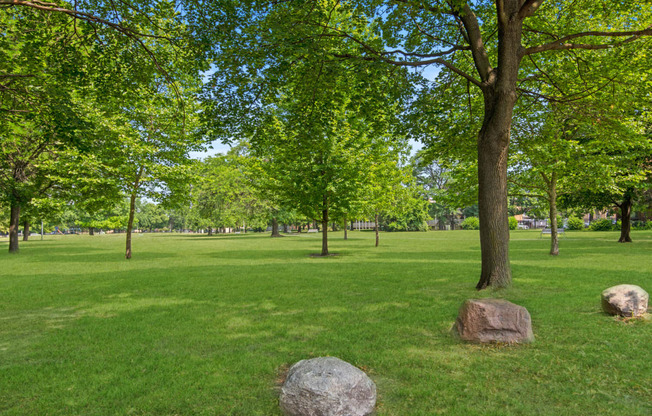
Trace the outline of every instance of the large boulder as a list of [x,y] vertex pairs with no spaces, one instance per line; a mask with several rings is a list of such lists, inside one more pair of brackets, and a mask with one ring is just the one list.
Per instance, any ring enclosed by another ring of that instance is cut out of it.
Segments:
[[603,291],[601,297],[603,310],[610,315],[618,315],[626,317],[637,317],[646,313],[648,308],[649,294],[639,286],[634,285],[622,284],[607,289]]
[[376,387],[373,381],[361,370],[346,362],[334,357],[320,357],[312,359],[299,361],[291,367],[281,390],[280,401],[281,410],[288,416],[364,416],[372,413],[376,402]]
[[469,299],[464,302],[460,309],[454,328],[461,339],[472,342],[485,343],[499,342],[504,343],[526,343],[535,341],[532,330],[530,314],[525,308],[502,299]]

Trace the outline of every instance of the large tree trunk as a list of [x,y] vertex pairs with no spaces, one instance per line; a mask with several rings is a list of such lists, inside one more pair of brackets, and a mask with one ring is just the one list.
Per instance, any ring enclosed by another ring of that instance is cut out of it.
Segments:
[[328,222],[329,218],[328,205],[328,199],[325,194],[323,198],[322,215],[322,245],[321,256],[329,256],[328,245]]
[[25,220],[23,224],[23,241],[28,241],[30,236],[30,224],[28,220]]
[[272,230],[271,237],[281,237],[281,235],[279,231],[279,228],[278,223],[276,217],[273,217],[272,220]]
[[9,242],[9,253],[19,253],[19,247],[18,232],[20,217],[20,211],[21,207],[18,203],[12,202],[10,212]]
[[128,220],[126,236],[126,246],[125,259],[131,259],[132,255],[132,234],[133,226],[135,215],[135,206],[136,194],[135,192],[131,194],[130,199],[129,217]]
[[[509,138],[509,121],[504,124],[489,121],[488,125],[483,128],[479,135],[478,148],[479,198],[480,242],[481,246],[482,266],[481,277],[476,287],[479,291],[490,286],[497,287],[507,287],[511,282],[511,274],[508,251],[509,245],[509,226],[508,219],[506,178],[507,174],[507,157]],[[511,110],[509,116],[511,120]]]
[[622,204],[620,205],[621,213],[621,234],[618,242],[623,243],[632,242],[630,234],[631,228],[631,218],[632,200],[632,196],[630,190],[625,192]]
[[208,236],[212,236],[213,234],[213,228],[214,227],[210,226],[208,228]]
[[517,99],[516,91],[522,48],[521,42],[522,30],[522,22],[516,15],[521,5],[520,1],[505,1],[499,18],[498,33],[498,67],[485,74],[488,85],[482,87],[484,102],[484,115],[483,124],[478,136],[478,161],[479,191],[478,195],[482,265],[481,277],[476,287],[479,291],[490,286],[500,288],[509,286],[511,282],[511,271],[509,261],[509,236],[507,182],[507,160],[513,109]]
[[348,226],[346,217],[345,217],[343,222],[344,226],[344,240],[348,240]]
[[377,212],[375,215],[375,222],[374,226],[375,230],[375,247],[378,247],[379,243],[379,216]]
[[89,234],[90,236],[94,236],[94,227],[89,227]]

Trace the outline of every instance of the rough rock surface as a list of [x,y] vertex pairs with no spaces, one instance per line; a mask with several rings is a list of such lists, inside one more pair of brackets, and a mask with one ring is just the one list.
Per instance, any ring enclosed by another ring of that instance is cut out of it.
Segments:
[[523,307],[501,299],[470,299],[465,301],[461,307],[454,328],[462,340],[481,343],[503,342],[508,343],[520,343],[533,342],[534,340],[529,312]]
[[371,414],[374,409],[376,398],[376,387],[373,381],[361,370],[346,362],[334,357],[320,357],[312,359],[299,361],[291,367],[281,390],[280,401],[280,406],[285,415],[292,416],[365,416]]
[[609,288],[603,291],[601,297],[603,310],[607,313],[613,315],[618,315],[628,317],[635,317],[643,315],[647,312],[649,299],[649,294],[639,286],[624,284]]

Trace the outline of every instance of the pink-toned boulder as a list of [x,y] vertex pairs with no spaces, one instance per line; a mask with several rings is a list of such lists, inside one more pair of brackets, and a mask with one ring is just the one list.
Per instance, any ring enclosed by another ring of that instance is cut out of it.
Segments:
[[626,317],[637,317],[646,313],[648,308],[649,294],[639,286],[624,284],[609,288],[603,291],[601,296],[602,308],[605,312],[611,315],[618,315]]
[[492,343],[496,342],[507,343],[527,343],[535,341],[532,330],[530,314],[525,308],[502,299],[469,299],[464,302],[460,309],[454,328],[462,340],[480,343]]

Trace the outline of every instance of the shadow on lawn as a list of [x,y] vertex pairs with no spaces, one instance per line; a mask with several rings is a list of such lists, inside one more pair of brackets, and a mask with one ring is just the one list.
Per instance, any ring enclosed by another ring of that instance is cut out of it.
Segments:
[[210,236],[206,234],[201,234],[185,235],[181,237],[179,235],[175,236],[179,239],[184,240],[195,241],[199,240],[204,241],[218,240],[241,239],[245,238],[248,239],[272,239],[269,233],[249,233],[245,234],[218,234]]
[[[68,262],[98,263],[127,261],[124,257],[124,249],[113,250],[101,249],[91,247],[73,246],[39,247],[33,246],[26,250],[22,250],[18,255],[7,255],[8,258],[25,258],[25,261],[39,263],[46,262],[54,264],[64,264]],[[174,253],[164,253],[149,251],[141,251],[135,250],[131,261],[146,260],[156,260],[169,258],[178,256]]]

